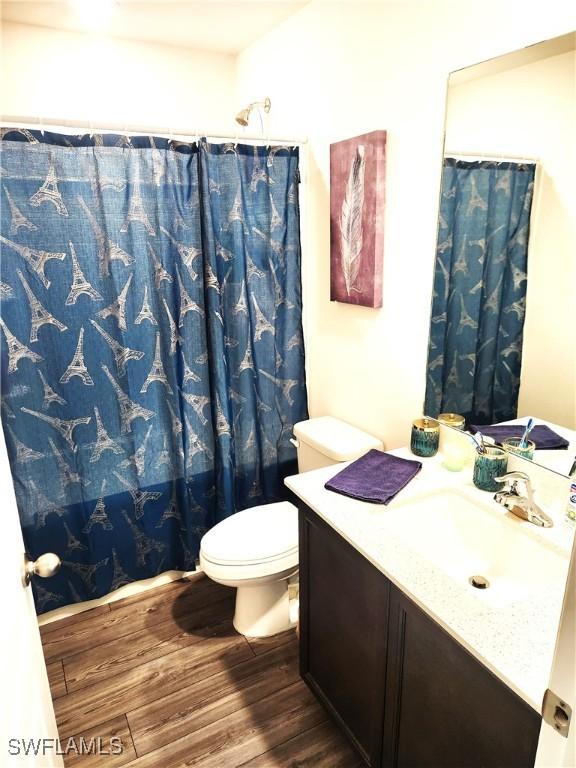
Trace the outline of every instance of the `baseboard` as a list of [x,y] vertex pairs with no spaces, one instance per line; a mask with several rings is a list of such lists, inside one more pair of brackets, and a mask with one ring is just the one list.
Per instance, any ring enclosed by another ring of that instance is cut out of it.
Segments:
[[133,582],[122,587],[100,598],[64,606],[45,613],[38,617],[39,626],[43,626],[57,620],[81,613],[99,606],[111,603],[121,599],[143,593],[149,590],[177,580],[185,579],[193,580],[203,574],[199,566],[196,571],[183,571],[171,570],[150,578]]

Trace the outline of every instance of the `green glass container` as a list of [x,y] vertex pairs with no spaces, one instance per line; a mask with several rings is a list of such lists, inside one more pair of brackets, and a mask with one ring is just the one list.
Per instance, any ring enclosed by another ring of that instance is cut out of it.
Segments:
[[411,438],[411,450],[413,454],[419,457],[432,457],[437,453],[439,444],[439,425],[437,421],[429,418],[421,418],[415,420],[412,425]]
[[527,440],[525,447],[520,447],[521,438],[513,437],[507,438],[502,442],[503,449],[509,452],[517,455],[523,458],[531,460],[533,459],[534,451],[536,446],[534,442]]
[[494,447],[486,447],[484,453],[477,453],[475,457],[473,476],[474,485],[481,490],[490,491],[494,492],[500,489],[502,483],[498,483],[495,478],[503,475],[507,472],[508,453],[502,449]]

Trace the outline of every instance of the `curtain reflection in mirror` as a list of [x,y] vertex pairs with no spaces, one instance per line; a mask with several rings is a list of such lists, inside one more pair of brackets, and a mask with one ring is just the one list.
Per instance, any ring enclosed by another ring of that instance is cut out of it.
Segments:
[[467,421],[483,425],[516,418],[522,356],[522,342],[526,303],[529,228],[534,185],[535,164],[487,161],[467,161],[446,157],[444,161],[428,360],[425,413],[435,416],[442,412],[455,412],[464,415]]

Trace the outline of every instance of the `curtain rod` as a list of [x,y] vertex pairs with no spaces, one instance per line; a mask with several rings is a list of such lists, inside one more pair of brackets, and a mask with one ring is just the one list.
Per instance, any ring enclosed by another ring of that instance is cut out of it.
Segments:
[[444,152],[444,158],[454,158],[452,159],[464,158],[468,159],[473,158],[486,161],[495,162],[507,162],[532,163],[537,164],[540,160],[537,158],[532,158],[524,156],[509,156],[490,154],[486,154],[475,152]]
[[125,123],[111,123],[103,124],[87,121],[79,121],[67,119],[53,118],[47,120],[35,117],[13,116],[0,116],[0,123],[1,127],[28,128],[44,130],[66,129],[81,130],[86,133],[109,133],[151,135],[173,138],[185,139],[191,143],[201,136],[232,141],[239,143],[246,141],[257,142],[264,144],[304,145],[309,140],[305,137],[281,137],[244,134],[240,129],[237,133],[205,130],[192,132],[167,126],[145,126],[129,125]]

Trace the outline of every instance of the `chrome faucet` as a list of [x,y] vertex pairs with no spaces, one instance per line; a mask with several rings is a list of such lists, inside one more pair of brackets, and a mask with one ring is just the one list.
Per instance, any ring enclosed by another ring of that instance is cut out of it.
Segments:
[[[495,493],[494,500],[504,506],[515,515],[531,523],[541,527],[553,527],[553,520],[541,510],[535,502],[529,476],[525,472],[513,471],[494,479],[498,482],[506,483],[502,490]],[[522,495],[518,489],[518,482],[524,483],[526,494]]]

